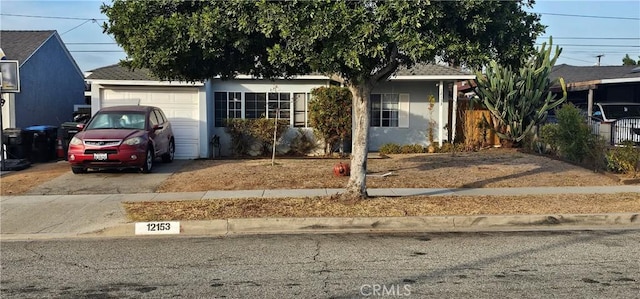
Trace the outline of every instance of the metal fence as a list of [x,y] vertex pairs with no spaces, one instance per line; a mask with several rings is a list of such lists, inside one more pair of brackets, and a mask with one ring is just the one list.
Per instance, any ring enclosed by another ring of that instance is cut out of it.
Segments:
[[619,145],[626,141],[633,141],[636,145],[640,145],[640,118],[623,118],[615,121],[611,124],[611,145]]

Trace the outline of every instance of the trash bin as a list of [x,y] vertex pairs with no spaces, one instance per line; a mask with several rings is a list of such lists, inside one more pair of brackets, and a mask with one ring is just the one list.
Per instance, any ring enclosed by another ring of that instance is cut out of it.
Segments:
[[5,128],[2,133],[2,142],[5,146],[7,159],[28,159],[30,155],[32,144],[32,135],[26,132],[20,128]]
[[61,124],[60,128],[58,130],[57,136],[59,144],[57,144],[57,158],[61,158],[67,161],[67,155],[70,142],[74,135],[80,131],[78,127],[79,122],[66,122]]
[[56,155],[57,132],[58,128],[57,126],[39,125],[25,128],[26,133],[33,135],[33,141],[30,160],[32,162],[47,162],[55,159]]

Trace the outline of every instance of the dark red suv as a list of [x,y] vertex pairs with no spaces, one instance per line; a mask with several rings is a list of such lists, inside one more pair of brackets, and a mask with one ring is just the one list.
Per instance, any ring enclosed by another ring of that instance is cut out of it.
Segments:
[[70,141],[68,153],[68,160],[74,173],[84,173],[89,169],[99,169],[114,168],[118,169],[131,168],[136,168],[145,173],[151,172],[154,161],[157,157],[161,157],[164,162],[173,162],[175,150],[175,141],[172,130],[171,125],[160,108],[149,106],[116,106],[104,108],[97,112],[89,121]]

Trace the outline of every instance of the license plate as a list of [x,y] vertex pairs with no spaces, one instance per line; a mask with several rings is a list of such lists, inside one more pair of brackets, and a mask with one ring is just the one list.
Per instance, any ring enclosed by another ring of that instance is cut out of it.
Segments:
[[94,160],[107,160],[107,153],[94,153],[93,156],[94,156]]

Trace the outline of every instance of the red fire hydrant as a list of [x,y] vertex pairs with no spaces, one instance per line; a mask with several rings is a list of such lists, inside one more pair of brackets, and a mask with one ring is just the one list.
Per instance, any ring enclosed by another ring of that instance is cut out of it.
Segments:
[[335,176],[349,176],[350,174],[350,168],[349,164],[345,164],[341,162],[340,162],[334,166],[333,171]]

